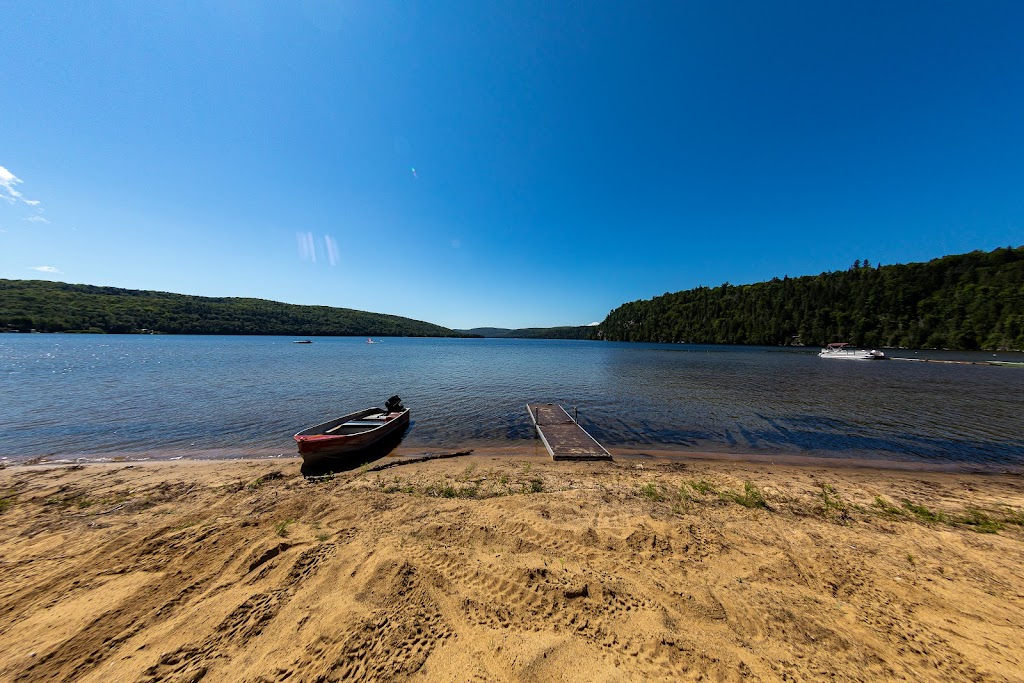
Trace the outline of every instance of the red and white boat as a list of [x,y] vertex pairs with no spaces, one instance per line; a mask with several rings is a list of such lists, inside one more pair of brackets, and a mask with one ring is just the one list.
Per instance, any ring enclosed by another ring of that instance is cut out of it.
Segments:
[[399,433],[409,425],[410,415],[398,396],[392,396],[383,408],[375,407],[358,411],[303,430],[293,435],[305,465],[320,466],[336,462],[338,457],[358,453],[369,448],[388,436]]

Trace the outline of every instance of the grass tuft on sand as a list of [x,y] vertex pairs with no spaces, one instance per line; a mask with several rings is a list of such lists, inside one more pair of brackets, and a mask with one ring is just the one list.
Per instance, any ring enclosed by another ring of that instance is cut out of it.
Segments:
[[747,508],[771,510],[764,497],[763,491],[749,480],[744,483],[744,489],[743,493],[731,490],[724,491],[721,495],[724,499],[729,500]]

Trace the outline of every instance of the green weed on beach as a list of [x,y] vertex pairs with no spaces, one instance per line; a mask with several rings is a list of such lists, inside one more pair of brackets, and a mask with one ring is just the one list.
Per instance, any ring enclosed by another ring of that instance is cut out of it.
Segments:
[[712,494],[713,495],[718,493],[716,485],[712,482],[705,479],[698,480],[692,480],[688,482],[689,485],[693,490],[702,495]]
[[991,513],[976,507],[968,506],[958,513],[933,510],[925,505],[904,499],[900,508],[895,507],[877,495],[873,507],[889,518],[908,514],[919,521],[930,524],[939,524],[955,527],[963,527],[978,533],[993,534],[999,533],[1007,524],[1020,525],[1024,522],[1024,510],[1016,511],[1008,507],[995,513]]
[[665,500],[665,496],[659,485],[654,482],[649,482],[639,488],[640,494],[646,498],[654,502],[659,502]]
[[745,507],[752,508],[771,509],[767,503],[760,488],[755,485],[752,482],[748,481],[744,483],[744,492],[741,494],[737,492],[729,490],[725,491],[720,495],[725,499],[730,500]]
[[980,533],[998,533],[1003,527],[1003,525],[990,517],[987,513],[975,508],[966,508],[963,514],[956,517],[954,521],[967,526]]
[[544,491],[544,484],[542,479],[538,478],[533,478],[528,483],[523,485],[523,493],[540,493]]
[[837,489],[831,485],[826,483],[822,483],[820,497],[822,502],[820,509],[821,513],[826,517],[841,524],[846,524],[850,522],[849,506],[839,493]]
[[880,496],[876,495],[872,504],[873,507],[885,515],[895,517],[903,514],[901,509]]
[[447,498],[476,498],[479,491],[479,486],[475,484],[458,488],[451,483],[446,481],[428,485],[424,491],[427,496]]
[[278,471],[273,471],[263,475],[247,485],[245,489],[254,490],[259,488],[268,482],[284,478],[283,472]]
[[941,512],[936,512],[923,505],[914,503],[907,499],[902,500],[902,507],[922,521],[937,523],[947,522],[947,518],[945,514]]
[[1008,506],[1004,506],[1003,513],[1003,522],[1006,524],[1010,524],[1020,526],[1024,526],[1024,508],[1016,510]]

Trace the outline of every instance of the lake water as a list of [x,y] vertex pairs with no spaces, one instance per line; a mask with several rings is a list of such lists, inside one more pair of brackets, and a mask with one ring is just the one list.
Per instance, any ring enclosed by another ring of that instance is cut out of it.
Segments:
[[[900,460],[929,466],[1010,469],[1024,468],[1024,368],[901,362],[856,362],[818,359],[815,349],[642,344],[548,340],[386,339],[372,346],[360,338],[315,338],[313,344],[296,344],[284,337],[244,337],[3,334],[0,340],[0,455],[9,462],[42,456],[52,460],[121,458],[198,458],[294,454],[294,431],[399,394],[412,412],[412,424],[401,446],[427,450],[493,446],[529,446],[535,436],[524,406],[528,402],[555,402],[578,407],[581,424],[607,447],[755,455]],[[991,360],[992,354],[918,352],[915,356]],[[1024,354],[999,353],[999,360],[1024,360]],[[895,351],[889,355],[915,357],[914,351]]]

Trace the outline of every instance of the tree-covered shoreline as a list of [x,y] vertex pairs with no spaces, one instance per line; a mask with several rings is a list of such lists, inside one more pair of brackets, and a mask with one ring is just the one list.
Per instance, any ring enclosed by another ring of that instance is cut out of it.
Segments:
[[1011,247],[947,256],[924,263],[878,266],[861,261],[844,270],[738,286],[701,287],[624,304],[612,311],[598,327],[455,330],[398,316],[323,306],[304,306],[250,298],[219,298],[34,280],[0,280],[0,330],[56,332],[330,336],[417,336],[448,337],[503,336],[649,342],[780,345],[821,345],[839,340],[866,347],[972,350],[1024,350],[1024,247]]
[[323,306],[304,306],[259,299],[203,297],[171,293],[34,280],[0,280],[0,330],[56,332],[248,335],[340,336],[407,336],[458,337],[467,335],[433,324],[392,315]]
[[616,341],[673,342],[777,345],[821,345],[838,340],[869,347],[975,350],[1024,350],[1024,247],[1009,247],[939,258],[925,263],[878,266],[857,262],[850,269],[739,286],[700,287],[625,304],[612,311],[596,330],[599,338]]

